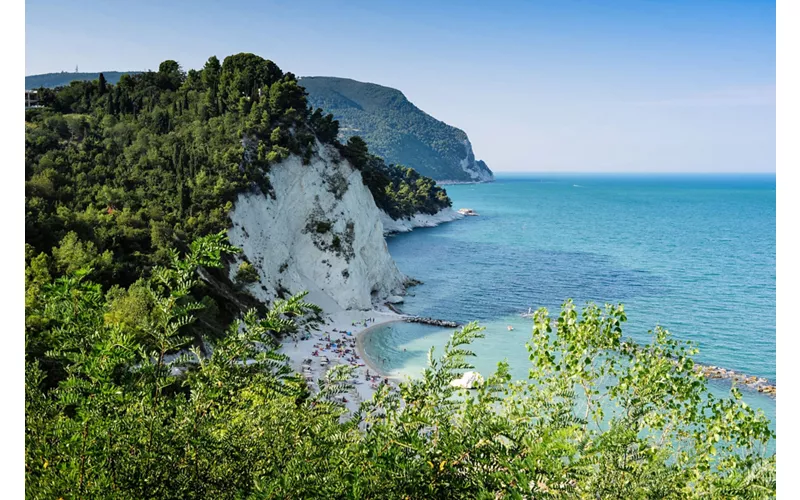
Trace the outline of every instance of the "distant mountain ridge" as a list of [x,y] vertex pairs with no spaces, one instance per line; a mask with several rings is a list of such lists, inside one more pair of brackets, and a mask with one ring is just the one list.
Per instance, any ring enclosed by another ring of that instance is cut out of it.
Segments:
[[[69,85],[73,81],[91,81],[99,78],[100,72],[89,72],[85,73],[71,72],[59,72],[55,73],[51,73],[31,75],[25,77],[25,89],[52,88]],[[141,71],[102,71],[104,77],[109,84],[116,84],[122,75],[127,74],[137,74]]]
[[401,164],[412,168],[421,174],[439,181],[472,182],[493,181],[493,174],[484,161],[476,160],[466,133],[429,115],[414,105],[397,89],[350,79],[333,77],[302,77],[299,82],[307,91],[309,104],[333,114],[340,124],[340,139],[345,140],[354,135],[361,136],[375,154],[382,157],[390,164]]

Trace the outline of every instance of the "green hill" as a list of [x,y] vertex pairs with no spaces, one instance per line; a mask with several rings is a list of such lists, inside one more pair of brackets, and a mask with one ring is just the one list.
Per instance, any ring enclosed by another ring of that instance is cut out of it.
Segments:
[[[68,85],[73,81],[92,81],[98,79],[100,72],[88,73],[79,73],[60,72],[56,73],[50,73],[25,76],[25,89],[54,88]],[[103,74],[108,84],[116,84],[122,75],[127,74],[136,74],[140,72],[126,71],[104,71]]]
[[373,152],[391,164],[400,164],[411,167],[421,174],[442,181],[493,181],[493,174],[483,161],[476,160],[466,133],[432,117],[412,104],[399,90],[370,83],[335,77],[302,77],[299,82],[308,92],[309,103],[330,113],[340,122],[340,139],[345,140],[354,135],[362,136]]

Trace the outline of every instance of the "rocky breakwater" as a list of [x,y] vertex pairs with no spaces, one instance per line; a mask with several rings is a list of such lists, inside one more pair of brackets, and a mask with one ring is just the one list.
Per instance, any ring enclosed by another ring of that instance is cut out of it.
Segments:
[[705,365],[695,364],[694,370],[703,374],[706,378],[713,379],[726,379],[745,386],[776,398],[776,386],[769,383],[767,379],[760,377],[750,376],[723,368],[711,365]]
[[[776,397],[776,385],[772,384],[766,378],[753,376],[716,366],[695,363],[693,368],[695,372],[702,373],[702,375],[709,379],[723,379],[728,380],[772,397]],[[522,313],[521,316],[527,318],[534,318],[536,314],[530,307],[527,313]],[[642,347],[632,344],[626,343],[626,348],[630,348],[636,353]],[[555,328],[557,323],[555,318],[551,318],[551,325]]]
[[451,328],[456,328],[460,326],[458,323],[451,321],[436,319],[435,318],[423,317],[412,316],[404,318],[404,321],[412,323],[419,323],[442,327]]

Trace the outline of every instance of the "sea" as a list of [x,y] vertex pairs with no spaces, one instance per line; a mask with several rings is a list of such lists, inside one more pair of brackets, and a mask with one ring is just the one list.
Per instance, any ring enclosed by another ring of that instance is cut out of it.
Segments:
[[[579,308],[586,304],[624,304],[628,320],[623,326],[623,335],[644,343],[657,324],[671,332],[675,338],[694,342],[699,350],[696,361],[776,381],[776,175],[764,175],[498,174],[492,183],[445,186],[455,209],[471,208],[479,214],[431,228],[422,228],[388,237],[388,249],[402,272],[424,283],[410,289],[401,308],[404,313],[462,322],[479,321],[486,337],[473,343],[475,369],[487,375],[501,360],[509,361],[514,378],[526,379],[530,363],[525,345],[530,338],[533,321],[520,315],[544,306],[556,318],[564,301],[571,298]],[[399,379],[418,376],[426,366],[428,349],[439,355],[452,330],[399,322],[371,329],[364,340],[365,355],[385,372]],[[742,388],[745,402],[764,411],[775,426],[775,398]],[[709,381],[712,392],[721,397],[730,391],[730,381]]]

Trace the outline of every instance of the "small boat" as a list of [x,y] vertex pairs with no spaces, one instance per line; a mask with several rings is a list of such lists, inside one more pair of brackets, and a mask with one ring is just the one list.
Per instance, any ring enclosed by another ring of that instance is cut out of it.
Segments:
[[513,327],[510,325],[508,325],[507,328],[508,331],[513,331]]

